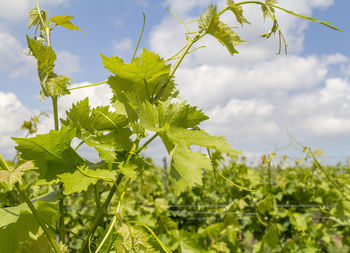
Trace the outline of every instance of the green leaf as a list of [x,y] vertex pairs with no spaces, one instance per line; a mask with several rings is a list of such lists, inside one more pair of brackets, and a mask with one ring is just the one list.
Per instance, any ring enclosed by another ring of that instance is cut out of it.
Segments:
[[238,22],[239,22],[243,27],[244,23],[248,24],[252,24],[243,16],[243,8],[241,6],[235,5],[235,4],[233,0],[227,0],[227,4],[229,9],[235,16]]
[[199,28],[204,30],[208,33],[215,37],[219,42],[227,48],[231,55],[239,52],[235,48],[235,46],[242,44],[244,41],[241,40],[238,34],[234,32],[232,28],[225,24],[220,21],[219,16],[216,9],[216,6],[210,5],[203,16],[201,16],[199,23]]
[[103,131],[112,130],[118,127],[118,126],[122,126],[126,124],[126,119],[125,115],[120,114],[117,112],[109,112],[109,106],[102,106],[95,108],[90,109],[89,100],[90,99],[86,98],[84,100],[80,101],[75,104],[73,104],[71,109],[66,112],[68,119],[68,124],[70,121],[75,125],[73,126],[81,128],[92,133],[99,131]]
[[119,169],[118,168],[118,172],[122,173],[123,174],[133,180],[135,180],[137,175],[136,170],[138,167],[138,166],[129,162],[129,163],[126,164]]
[[307,227],[306,216],[302,214],[298,213],[291,213],[290,216],[290,222],[294,227],[295,230],[302,232],[307,230]]
[[272,5],[278,4],[277,3],[277,1],[273,0],[265,0],[265,4],[262,4],[261,6],[264,18],[266,19],[267,18],[276,19],[274,18],[275,12],[275,11]]
[[268,246],[272,249],[276,248],[279,244],[280,241],[279,236],[278,230],[276,225],[271,225],[268,229],[268,230],[264,237],[264,242],[266,242]]
[[13,170],[0,170],[0,182],[4,183],[9,187],[13,187],[22,177],[25,171],[36,169],[32,161],[29,161],[22,164],[15,169]]
[[34,8],[30,10],[28,15],[29,21],[29,25],[28,29],[29,29],[33,26],[35,26],[39,24],[40,24],[40,19],[39,14],[37,8]]
[[273,210],[274,208],[275,203],[275,199],[273,195],[269,194],[268,196],[263,199],[263,200],[258,203],[257,207],[257,211],[262,214],[264,214]]
[[[8,224],[16,223],[19,218],[21,213],[26,211],[30,213],[30,210],[26,203],[22,203],[22,204],[16,206],[10,207],[0,208],[0,228],[5,228],[3,227],[10,225]],[[55,207],[51,205],[54,204],[58,199],[57,195],[58,191],[54,191],[54,192],[49,193],[37,198],[31,200],[36,208],[38,208],[40,204],[47,203],[52,203],[47,205],[50,207]]]
[[118,229],[117,233],[121,235],[123,239],[124,240],[116,240],[115,244],[117,249],[123,249],[127,251],[119,251],[122,252],[157,252],[151,245],[148,241],[152,237],[146,233],[142,230],[129,225],[124,224]]
[[175,191],[179,194],[197,184],[202,185],[202,175],[203,169],[211,169],[211,163],[207,156],[199,152],[195,152],[190,149],[190,145],[196,145],[220,151],[226,153],[231,152],[235,152],[226,142],[225,138],[209,135],[205,131],[185,129],[189,127],[196,127],[202,121],[207,119],[208,117],[195,107],[191,107],[184,102],[179,104],[171,104],[170,101],[161,102],[156,105],[150,103],[146,101],[139,106],[138,115],[142,126],[147,129],[158,133],[162,140],[171,158],[171,168],[170,172],[175,187]]
[[66,28],[70,30],[77,30],[83,32],[80,28],[72,23],[71,24],[71,20],[75,17],[68,15],[60,16],[58,15],[56,16],[51,17],[50,21],[55,24]]
[[129,64],[124,63],[122,59],[118,57],[107,57],[101,54],[103,66],[116,76],[110,76],[108,82],[114,94],[113,103],[117,101],[121,102],[124,106],[127,113],[130,119],[136,121],[134,109],[136,104],[140,101],[153,101],[157,96],[161,89],[165,89],[159,99],[161,101],[165,101],[176,92],[174,80],[169,80],[169,77],[171,66],[165,63],[165,61],[156,54],[145,49],[142,50],[141,56],[137,57]]
[[[39,231],[39,225],[34,217],[27,208],[21,205],[21,207],[17,207],[16,211],[15,209],[10,210],[13,211],[12,215],[15,216],[15,220],[10,218],[6,215],[6,219],[10,219],[11,222],[6,226],[0,228],[0,253],[12,253],[17,251],[21,243],[32,240],[29,233],[36,235]],[[35,204],[37,211],[40,216],[47,224],[51,225],[55,225],[58,219],[58,205],[56,204],[43,201],[39,200]],[[2,217],[1,221],[5,220]]]
[[[55,53],[52,48],[45,45],[40,41],[39,40],[35,40],[31,39],[27,34],[27,43],[30,50],[33,55],[37,60],[38,67],[38,71],[41,82],[42,81],[48,77],[51,72],[53,72],[54,66],[54,62],[56,61],[57,57]],[[46,90],[44,90],[45,94]]]
[[216,12],[216,6],[210,5],[206,10],[204,14],[205,15],[200,15],[200,19],[198,25],[200,30],[205,30],[205,31],[209,30],[209,28],[214,18],[214,16]]
[[187,190],[197,184],[202,185],[202,179],[203,169],[211,170],[211,162],[207,156],[199,152],[195,152],[190,149],[190,145],[197,145],[217,150],[223,152],[234,152],[226,142],[224,138],[215,136],[211,136],[203,131],[178,128],[169,128],[169,129],[159,133],[160,136],[170,156],[171,164],[170,174],[173,180],[175,190],[177,194]]
[[130,137],[132,133],[128,128],[122,127],[127,124],[127,120],[125,116],[116,112],[109,112],[109,106],[99,107],[91,109],[89,105],[89,100],[87,98],[77,103],[72,105],[72,108],[66,112],[67,116],[67,120],[61,120],[63,124],[76,128],[76,136],[84,141],[87,145],[96,149],[99,153],[100,158],[111,164],[116,160],[116,151],[130,150],[132,143],[131,145]]
[[72,140],[75,136],[75,130],[67,127],[63,125],[59,131],[51,131],[47,134],[40,135],[30,138],[11,138],[19,144],[15,148],[21,153],[21,157],[25,160],[32,160],[38,168],[38,172],[40,173],[40,177],[48,181],[56,179],[58,175],[67,172],[74,172],[77,166],[81,166],[84,162],[80,156],[72,149],[70,145]]
[[154,130],[162,128],[167,125],[171,127],[191,128],[199,125],[203,121],[210,119],[203,112],[195,107],[188,105],[185,101],[181,103],[171,103],[170,100],[164,102],[160,102],[156,105],[146,102],[139,106],[138,115],[140,119],[142,125],[146,128],[150,130]]
[[101,180],[105,181],[114,182],[117,174],[117,172],[115,171],[108,170],[104,164],[93,164],[89,166],[82,166],[72,173],[67,172],[59,175],[60,180],[63,184],[64,188],[64,194],[69,195],[73,193],[79,193],[83,191],[87,191],[89,186],[95,184]]
[[70,94],[70,92],[66,86],[71,84],[71,80],[67,77],[63,75],[61,75],[51,74],[47,79],[44,85],[45,85],[45,89],[47,93],[46,97],[47,96],[55,97]]

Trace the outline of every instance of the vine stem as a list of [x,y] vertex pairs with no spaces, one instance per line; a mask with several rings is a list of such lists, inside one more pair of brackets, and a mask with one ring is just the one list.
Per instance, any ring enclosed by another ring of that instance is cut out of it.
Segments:
[[107,198],[102,206],[98,211],[96,214],[95,219],[83,244],[81,252],[83,253],[86,252],[87,248],[88,248],[89,240],[92,237],[96,230],[99,224],[102,219],[105,212],[105,211],[109,205],[110,201],[111,201],[114,194],[124,175],[120,173],[117,177],[116,182],[111,189],[107,197]]
[[199,40],[199,39],[206,34],[206,32],[202,35],[203,31],[198,31],[192,38],[188,40],[188,42],[178,60],[173,68],[170,73],[168,79],[168,81],[164,84],[159,92],[155,98],[155,101],[157,101],[162,95],[166,87],[173,77],[179,66],[182,62],[184,58],[187,54],[190,49],[195,42]]
[[87,85],[80,86],[76,87],[69,88],[68,90],[74,90],[84,88],[96,86],[107,83],[109,81],[107,80],[103,81],[100,82]]
[[[90,238],[93,236],[96,230],[104,215],[105,211],[108,207],[116,190],[124,176],[124,175],[120,173],[117,177],[115,184],[112,187],[103,205],[102,206],[97,212],[93,223],[85,240],[81,249],[80,253],[84,253],[87,252],[88,247]],[[143,145],[134,152],[133,149],[129,152],[129,155],[125,162],[125,165],[131,158],[131,156],[140,153],[143,149],[147,147],[147,145],[153,141],[158,135],[156,133],[154,136]]]
[[[59,200],[59,223],[58,228],[59,236],[59,240],[65,243],[65,233],[64,214],[64,198],[62,195]],[[54,116],[54,126],[56,131],[60,130],[59,129],[58,116],[58,108],[57,104],[58,102],[58,98],[56,97],[52,97],[53,110]],[[63,186],[61,183],[58,187],[61,193],[63,192]]]
[[30,209],[33,214],[33,215],[43,230],[52,247],[56,253],[61,253],[61,251],[58,246],[50,231],[44,222],[40,217],[40,216],[37,211],[32,202],[24,191],[20,189],[20,187],[17,182],[17,184],[15,186],[16,188],[24,199]]
[[124,197],[126,189],[130,181],[130,178],[124,188],[124,191],[122,193],[118,202],[117,211],[116,209],[116,214],[114,215],[107,232],[100,244],[96,250],[95,253],[98,253],[101,249],[104,244],[110,235],[113,230],[114,227],[117,220],[117,215],[119,212],[119,208],[120,210],[121,203]]
[[143,11],[142,15],[143,13],[143,23],[141,32],[136,46],[134,53],[132,57],[132,60],[130,61],[133,61],[135,57],[139,47],[140,42],[142,38],[145,26],[145,14]]

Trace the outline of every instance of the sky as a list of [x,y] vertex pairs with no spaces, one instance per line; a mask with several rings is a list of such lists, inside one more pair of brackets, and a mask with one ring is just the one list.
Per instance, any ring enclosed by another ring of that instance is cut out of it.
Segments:
[[[325,151],[324,161],[333,163],[346,160],[350,155],[350,37],[350,20],[346,11],[350,9],[350,0],[280,0],[279,5],[295,12],[329,22],[341,29],[342,33],[330,29],[317,23],[311,23],[277,11],[276,15],[288,44],[288,54],[278,54],[278,38],[262,39],[258,35],[268,32],[272,21],[263,19],[260,9],[252,5],[244,6],[244,12],[251,25],[240,26],[231,15],[223,15],[222,20],[235,27],[241,38],[247,42],[237,47],[239,54],[231,56],[225,48],[211,37],[205,37],[196,46],[206,46],[191,54],[185,59],[175,75],[181,98],[202,109],[211,118],[200,126],[212,135],[226,136],[230,145],[252,159],[258,159],[263,154],[274,152],[281,156],[288,155],[293,159],[303,156],[293,139],[307,146]],[[110,76],[101,63],[100,54],[121,56],[127,63],[131,59],[142,25],[142,11],[146,16],[146,25],[139,52],[144,47],[167,59],[185,45],[185,27],[169,12],[168,7],[184,21],[196,20],[210,4],[216,4],[220,10],[225,4],[225,0],[127,0],[123,1],[107,0],[40,0],[41,8],[48,10],[50,16],[68,14],[75,17],[72,21],[87,33],[57,28],[53,29],[52,44],[58,56],[55,72],[71,77],[74,86],[104,81]],[[8,160],[15,155],[14,144],[9,137],[25,135],[19,128],[25,120],[44,111],[51,115],[51,100],[40,101],[40,86],[36,72],[36,64],[33,58],[22,53],[26,48],[25,34],[33,34],[28,29],[27,12],[35,6],[35,0],[0,0],[0,151]],[[72,102],[78,101],[88,96],[93,106],[108,104],[112,93],[106,84],[90,88],[77,90],[59,100],[60,117],[64,117]],[[159,142],[154,142],[146,152],[159,164],[166,150]],[[53,118],[41,117],[39,133],[45,133],[53,128]],[[194,31],[197,25],[193,23],[190,27]]]

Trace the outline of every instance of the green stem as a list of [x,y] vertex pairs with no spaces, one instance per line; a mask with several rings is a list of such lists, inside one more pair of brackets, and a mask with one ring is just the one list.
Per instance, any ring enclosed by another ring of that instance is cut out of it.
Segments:
[[79,147],[83,144],[84,144],[84,141],[81,141],[74,149],[74,151],[77,151]]
[[[107,197],[107,198],[102,206],[97,212],[95,218],[95,219],[84,242],[80,252],[83,253],[87,252],[89,244],[90,239],[94,234],[104,215],[105,211],[108,207],[116,190],[120,183],[124,175],[120,173],[118,175],[115,183],[111,189]],[[157,133],[141,147],[134,151],[135,147],[134,145],[132,149],[129,153],[128,157],[125,162],[124,164],[125,164],[130,160],[132,155],[137,154],[143,150],[147,145],[157,137]]]
[[107,80],[100,82],[87,85],[80,86],[76,87],[69,88],[68,90],[74,90],[84,88],[91,87],[107,83],[109,81]]
[[104,244],[110,235],[113,230],[114,227],[117,220],[117,215],[119,212],[120,206],[125,194],[126,188],[128,185],[130,181],[130,178],[124,188],[124,190],[119,199],[117,208],[116,213],[113,217],[113,218],[110,224],[107,232],[100,244],[96,250],[95,253],[98,253],[101,249]]
[[144,30],[145,24],[145,14],[143,11],[142,15],[143,13],[143,24],[141,32],[138,40],[137,45],[135,49],[134,53],[132,57],[132,60],[130,61],[133,61],[136,55],[137,51],[139,47],[140,41],[141,41]]
[[10,171],[10,169],[7,163],[1,154],[0,152],[0,163],[2,166],[0,167],[4,167],[2,168],[8,171]]
[[43,27],[45,27],[45,24],[41,14],[41,11],[39,7],[39,0],[36,0],[37,9],[40,20]]
[[21,195],[24,199],[31,211],[33,215],[43,230],[52,247],[56,253],[61,253],[61,252],[58,246],[51,233],[51,232],[46,225],[41,219],[39,214],[31,201],[25,192],[21,190],[19,184],[18,186],[18,182],[15,186]]
[[52,97],[53,110],[54,116],[54,126],[56,131],[60,130],[59,129],[58,118],[58,105],[57,107],[58,98],[56,97]]
[[162,95],[165,90],[166,87],[173,77],[176,71],[186,55],[194,43],[196,42],[202,37],[206,34],[206,32],[203,34],[202,35],[203,31],[199,31],[192,37],[194,38],[189,39],[187,44],[178,60],[175,65],[173,69],[171,71],[168,78],[168,81],[164,84],[159,92],[155,98],[154,101],[157,101]]
[[[59,234],[59,238],[64,244],[65,242],[65,233],[64,214],[64,199],[63,195],[62,195],[59,200],[59,224],[58,228]],[[58,117],[58,109],[57,102],[58,98],[56,97],[52,97],[53,108],[54,116],[54,120],[55,130],[57,131],[59,130]],[[61,183],[58,188],[62,194],[63,191],[63,186]]]
[[158,133],[155,134],[147,141],[139,148],[135,151],[135,154],[138,154],[139,153],[154,140],[158,135]]
[[95,219],[84,242],[83,241],[83,245],[81,249],[81,253],[83,253],[87,252],[88,247],[89,243],[89,239],[93,236],[105,213],[105,209],[106,211],[114,194],[117,189],[117,187],[120,183],[124,175],[120,173],[117,177],[116,182],[111,189],[108,195],[106,200],[102,206],[98,211],[96,214]]

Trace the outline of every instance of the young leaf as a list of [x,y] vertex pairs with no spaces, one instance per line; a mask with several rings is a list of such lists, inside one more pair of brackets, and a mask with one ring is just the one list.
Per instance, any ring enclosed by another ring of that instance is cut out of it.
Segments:
[[151,245],[148,241],[152,237],[143,231],[143,230],[135,228],[129,225],[124,224],[118,229],[117,233],[121,235],[123,239],[124,240],[116,240],[115,245],[116,249],[120,250],[117,252],[157,252]]
[[235,48],[235,46],[242,44],[244,41],[241,40],[238,34],[233,31],[234,30],[219,20],[219,16],[217,13],[216,6],[211,5],[204,14],[201,18],[199,22],[199,29],[205,29],[207,33],[211,34],[213,36],[223,45],[227,48],[231,55],[239,52]]
[[74,25],[71,21],[74,17],[69,15],[61,16],[58,15],[56,16],[51,17],[50,21],[55,24],[66,28],[70,30],[77,30],[83,32],[78,26]]
[[[175,85],[172,80],[168,81],[171,65],[166,64],[164,60],[154,53],[144,49],[139,57],[137,57],[129,64],[124,63],[122,59],[118,57],[107,57],[101,54],[103,66],[115,75],[109,78],[108,82],[115,96],[114,100],[124,100],[123,103],[127,102],[132,96],[142,101],[154,99],[159,90],[166,84],[166,88],[159,99],[161,101],[167,100],[175,92]],[[126,97],[124,94],[131,94],[131,96]]]
[[37,60],[38,70],[40,80],[43,81],[52,72],[53,72],[54,64],[57,58],[55,53],[51,47],[45,46],[42,42],[38,40],[34,40],[27,36],[27,42],[29,49],[33,55]]
[[26,171],[35,169],[35,167],[32,161],[29,161],[22,164],[15,169],[13,170],[0,170],[0,182],[4,183],[9,187],[13,187],[22,177],[24,172]]
[[56,179],[58,175],[67,172],[73,172],[77,166],[82,165],[84,162],[80,156],[72,149],[70,145],[72,140],[75,136],[75,130],[62,125],[61,131],[51,131],[47,134],[40,135],[30,138],[11,138],[19,144],[15,147],[21,154],[22,159],[27,160],[33,160],[36,166],[39,169],[40,177],[48,181]]
[[261,7],[263,14],[263,15],[265,19],[268,18],[274,19],[275,10],[274,9],[272,5],[278,4],[277,3],[277,1],[273,0],[265,0],[265,4],[262,4]]
[[75,104],[73,104],[71,109],[66,112],[68,119],[67,123],[72,122],[75,127],[81,128],[93,133],[97,131],[103,131],[112,130],[118,127],[122,126],[126,124],[126,116],[122,115],[117,112],[109,112],[109,106],[102,106],[95,108],[90,109],[89,100],[90,99],[86,98],[84,100],[80,101]]
[[46,97],[47,96],[55,97],[62,96],[68,94],[70,94],[70,91],[66,88],[68,87],[66,86],[71,84],[71,80],[67,77],[62,75],[51,74],[47,79],[44,85],[45,85],[45,89],[47,93]]
[[40,19],[39,14],[37,8],[34,8],[30,10],[28,15],[29,21],[29,25],[28,29],[29,29],[33,26],[35,26],[39,24],[40,24]]
[[243,27],[244,23],[248,24],[252,24],[243,16],[243,8],[241,6],[235,5],[235,4],[233,0],[227,0],[227,4],[229,9],[235,16],[238,22],[239,22]]
[[72,108],[66,112],[67,116],[67,120],[61,120],[66,126],[70,125],[76,129],[76,136],[84,141],[87,145],[96,149],[99,153],[100,158],[110,164],[114,163],[116,158],[116,151],[130,150],[132,143],[131,145],[130,137],[132,133],[128,128],[122,127],[127,124],[125,115],[120,114],[117,112],[109,112],[109,106],[99,107],[91,109],[89,105],[89,100],[87,98],[72,105]]

